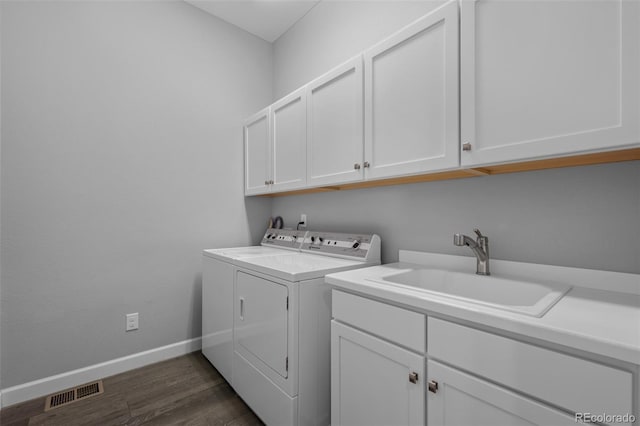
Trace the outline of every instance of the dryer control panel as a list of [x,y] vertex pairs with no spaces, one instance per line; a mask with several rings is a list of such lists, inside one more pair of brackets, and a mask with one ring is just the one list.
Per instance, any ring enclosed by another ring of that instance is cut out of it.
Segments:
[[306,231],[279,229],[268,228],[262,240],[261,245],[295,250],[299,250],[305,236]]
[[380,247],[381,241],[379,236],[375,234],[358,234],[282,229],[268,228],[264,235],[260,245],[305,252],[328,256],[359,260],[369,263],[380,263]]
[[380,262],[380,238],[375,234],[359,234],[337,233],[308,231],[301,246],[301,251],[309,252],[331,256],[349,258],[353,258],[370,262]]

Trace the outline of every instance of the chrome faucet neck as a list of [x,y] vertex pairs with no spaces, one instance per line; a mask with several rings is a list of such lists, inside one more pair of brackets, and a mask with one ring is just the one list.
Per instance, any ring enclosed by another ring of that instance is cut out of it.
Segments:
[[477,235],[477,239],[475,241],[469,236],[461,234],[454,234],[454,245],[459,246],[468,246],[475,254],[477,261],[477,267],[476,274],[481,275],[490,275],[489,262],[490,259],[489,254],[489,246],[488,237],[482,235],[478,229],[474,229],[474,231]]

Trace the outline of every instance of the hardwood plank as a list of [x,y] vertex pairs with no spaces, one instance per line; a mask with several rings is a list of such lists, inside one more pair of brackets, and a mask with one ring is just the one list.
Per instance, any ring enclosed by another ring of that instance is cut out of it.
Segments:
[[236,418],[230,422],[225,424],[225,426],[260,426],[264,424],[253,412],[248,412],[241,416]]
[[76,426],[81,425],[125,425],[134,426],[146,424],[172,425],[176,424],[191,425],[263,425],[260,421],[200,352],[190,354],[102,379],[104,386],[104,394],[44,412],[44,398],[39,398],[9,407],[0,411],[0,425],[5,426],[46,425]]
[[134,418],[126,425],[141,424],[170,425],[181,423],[208,424],[208,415],[224,423],[247,413],[248,408],[237,396],[228,384],[224,383],[201,392],[161,405]]
[[30,418],[28,425],[31,426],[43,425],[60,426],[71,426],[97,424],[104,425],[120,425],[131,417],[127,403],[120,395],[116,394],[109,395],[105,393],[86,400],[81,400],[63,407],[57,408]]
[[38,398],[11,406],[4,409],[0,410],[0,425],[4,426],[7,425],[27,425],[30,417],[35,416],[44,412],[45,398]]

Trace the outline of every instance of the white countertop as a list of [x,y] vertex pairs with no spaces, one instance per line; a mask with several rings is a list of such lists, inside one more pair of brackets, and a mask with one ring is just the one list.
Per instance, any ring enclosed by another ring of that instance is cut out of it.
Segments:
[[411,307],[428,314],[448,316],[554,343],[640,365],[640,275],[495,260],[491,261],[492,274],[498,276],[502,273],[517,274],[524,277],[541,277],[571,284],[573,288],[545,314],[540,318],[532,317],[472,303],[465,302],[402,286],[371,280],[417,266],[458,271],[475,271],[475,258],[468,257],[401,251],[400,262],[326,275],[326,282],[337,288],[360,293]]

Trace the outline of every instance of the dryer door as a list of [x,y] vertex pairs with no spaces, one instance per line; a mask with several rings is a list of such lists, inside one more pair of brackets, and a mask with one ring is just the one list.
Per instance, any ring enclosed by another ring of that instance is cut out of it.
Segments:
[[237,344],[255,357],[282,377],[287,378],[288,374],[287,358],[288,354],[288,311],[287,301],[288,291],[287,286],[239,271],[237,275],[236,288],[235,325],[234,331]]

